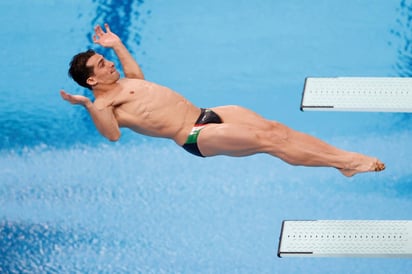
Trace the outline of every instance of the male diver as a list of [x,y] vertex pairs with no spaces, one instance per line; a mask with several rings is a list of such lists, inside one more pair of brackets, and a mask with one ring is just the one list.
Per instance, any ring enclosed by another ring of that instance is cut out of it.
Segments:
[[84,106],[88,111],[98,131],[111,141],[117,141],[120,136],[120,127],[126,127],[140,134],[171,139],[190,153],[202,157],[225,155],[237,157],[246,156],[258,153],[266,153],[279,158],[292,165],[334,167],[344,175],[349,177],[361,172],[382,171],[385,167],[384,163],[375,158],[360,154],[339,149],[309,135],[293,130],[278,122],[267,120],[251,110],[238,106],[222,106],[205,109],[197,107],[179,94],[168,88],[145,80],[142,70],[117,35],[111,31],[106,23],[104,31],[99,25],[95,27],[93,41],[101,46],[113,49],[120,62],[126,78],[121,78],[113,63],[107,60],[101,55],[91,50],[75,55],[70,64],[69,74],[78,84],[91,90],[95,98],[94,102],[82,95],[72,95],[61,90],[61,97],[71,103]]

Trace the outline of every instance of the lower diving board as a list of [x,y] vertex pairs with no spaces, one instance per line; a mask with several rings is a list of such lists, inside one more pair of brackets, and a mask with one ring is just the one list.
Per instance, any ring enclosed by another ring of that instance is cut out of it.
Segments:
[[412,112],[412,78],[402,77],[334,77],[336,78],[307,77],[305,81],[300,110],[305,111],[359,111],[382,112]]
[[412,258],[412,221],[401,220],[397,221],[347,220],[316,220],[312,221],[283,221],[279,243],[278,252],[279,257],[297,256],[314,257],[380,257],[403,258]]

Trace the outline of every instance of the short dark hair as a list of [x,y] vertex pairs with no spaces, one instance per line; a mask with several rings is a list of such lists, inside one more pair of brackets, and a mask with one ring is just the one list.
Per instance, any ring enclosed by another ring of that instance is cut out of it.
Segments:
[[73,57],[71,63],[70,61],[69,75],[73,80],[81,86],[87,88],[91,90],[92,88],[91,86],[87,84],[87,80],[92,74],[93,76],[93,67],[88,67],[86,64],[90,57],[96,54],[97,53],[93,50],[89,49],[88,51],[82,52],[78,54]]

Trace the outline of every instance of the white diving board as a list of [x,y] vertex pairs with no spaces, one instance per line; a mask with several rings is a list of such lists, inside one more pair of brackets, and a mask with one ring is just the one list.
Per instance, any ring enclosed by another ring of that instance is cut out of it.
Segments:
[[288,257],[292,256],[299,257],[379,257],[402,258],[412,258],[412,221],[401,220],[397,221],[342,220],[316,220],[314,221],[283,221],[279,243],[278,252],[278,257]]
[[402,77],[337,77],[333,78],[307,77],[305,81],[300,110],[305,111],[359,111],[382,112],[412,112],[412,78]]

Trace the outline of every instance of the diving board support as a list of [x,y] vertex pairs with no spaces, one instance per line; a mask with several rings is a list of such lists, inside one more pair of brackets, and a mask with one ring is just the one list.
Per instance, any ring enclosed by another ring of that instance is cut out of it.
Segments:
[[307,77],[305,81],[300,110],[305,111],[358,111],[381,112],[412,112],[412,78],[408,77],[312,77]]
[[412,221],[400,220],[396,221],[356,220],[315,220],[311,221],[283,221],[281,231],[278,250],[278,257],[380,257],[403,258],[412,258]]

